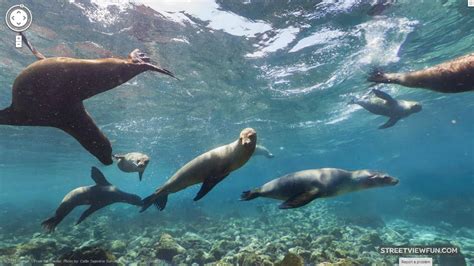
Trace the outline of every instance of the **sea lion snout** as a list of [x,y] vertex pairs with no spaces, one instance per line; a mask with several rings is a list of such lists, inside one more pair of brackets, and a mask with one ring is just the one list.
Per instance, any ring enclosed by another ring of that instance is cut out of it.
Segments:
[[399,182],[400,181],[396,178],[384,173],[374,173],[368,177],[368,182],[370,185],[371,186],[390,186],[397,185]]
[[254,143],[256,143],[257,134],[255,130],[252,128],[246,128],[240,132],[240,138],[241,144],[245,146]]
[[412,106],[411,110],[416,113],[422,111],[422,105],[420,103],[416,103]]

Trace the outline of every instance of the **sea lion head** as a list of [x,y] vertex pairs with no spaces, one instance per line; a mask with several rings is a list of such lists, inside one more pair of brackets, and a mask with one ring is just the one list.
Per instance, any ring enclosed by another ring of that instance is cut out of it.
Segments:
[[412,113],[416,113],[421,111],[422,109],[422,105],[420,103],[416,102],[409,102],[409,108]]
[[142,171],[144,171],[149,162],[150,159],[149,158],[147,155],[142,154],[141,156],[135,159],[134,163],[136,164],[137,168],[137,170]]
[[365,188],[377,187],[388,186],[393,186],[398,184],[399,180],[396,178],[389,175],[388,174],[376,171],[368,170],[362,170],[354,172],[354,176],[355,180]]
[[239,143],[245,147],[255,147],[257,139],[257,135],[256,131],[252,128],[246,128],[241,131],[239,139]]

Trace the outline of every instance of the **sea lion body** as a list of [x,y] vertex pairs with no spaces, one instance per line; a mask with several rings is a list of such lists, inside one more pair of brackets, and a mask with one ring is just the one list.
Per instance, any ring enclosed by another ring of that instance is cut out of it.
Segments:
[[132,152],[122,155],[118,154],[113,156],[116,160],[117,158],[117,165],[120,170],[124,172],[130,173],[131,172],[138,172],[139,174],[139,179],[141,182],[143,173],[144,172],[150,160],[148,156],[142,153],[136,152]]
[[56,110],[61,110],[69,105],[81,102],[97,94],[114,88],[128,81],[137,75],[147,70],[145,65],[138,64],[134,63],[130,60],[112,58],[102,59],[80,59],[61,57],[54,57],[37,61],[30,65],[24,70],[20,74],[14,82],[13,86],[12,105],[15,110],[24,114],[31,119],[43,120],[50,121],[50,116]]
[[349,103],[353,104],[357,104],[372,113],[375,114],[389,117],[390,119],[384,124],[379,127],[379,129],[387,128],[393,126],[397,121],[410,115],[421,111],[423,107],[419,103],[414,101],[398,100],[394,99],[386,93],[379,90],[372,90],[376,97],[371,97],[368,99],[362,99],[354,100]]
[[270,151],[269,149],[268,149],[264,146],[260,145],[256,145],[255,151],[254,152],[252,156],[263,156],[270,159],[275,157],[274,156]]
[[250,200],[259,197],[266,197],[286,201],[278,207],[282,209],[302,207],[317,198],[321,198],[332,197],[369,188],[396,185],[398,180],[383,173],[367,170],[350,171],[334,168],[323,168],[319,169],[305,170],[289,174],[273,180],[265,184],[259,188],[251,191],[246,191],[242,193],[241,200]]
[[423,88],[444,93],[458,93],[474,90],[474,53],[473,53],[459,57],[453,60],[439,64],[435,66],[422,70],[404,73],[384,73],[380,71],[374,71],[368,79],[368,81],[379,83],[393,83],[402,85],[408,87],[412,87]]
[[255,130],[248,128],[242,131],[238,140],[226,145],[218,147],[198,156],[186,164],[180,169],[162,186],[152,195],[144,199],[142,211],[146,210],[153,202],[162,211],[166,205],[168,194],[175,193],[195,184],[204,183],[194,200],[198,200],[208,193],[213,187],[233,171],[243,166],[251,157],[255,149],[257,136]]
[[103,175],[97,168],[93,167],[92,170],[92,177],[96,183],[96,185],[92,186],[79,187],[71,191],[64,197],[56,211],[54,216],[42,222],[42,226],[48,231],[54,231],[55,227],[77,206],[86,205],[90,205],[90,208],[85,211],[84,212],[79,219],[76,224],[81,223],[86,218],[94,212],[102,208],[111,204],[121,202],[139,206],[141,206],[141,199],[139,196],[121,191],[116,187],[110,184]]
[[62,57],[46,58],[31,46],[24,35],[23,39],[38,60],[23,70],[15,80],[12,89],[12,104],[7,108],[0,111],[0,124],[19,126],[46,126],[59,128],[72,136],[87,150],[105,164],[112,164],[112,148],[109,141],[96,125],[85,109],[82,101],[98,94],[114,88],[126,82],[137,75],[148,70],[162,73],[174,77],[172,73],[167,70],[151,64],[149,58],[137,49],[130,53],[128,59],[109,58],[103,59],[81,59]]

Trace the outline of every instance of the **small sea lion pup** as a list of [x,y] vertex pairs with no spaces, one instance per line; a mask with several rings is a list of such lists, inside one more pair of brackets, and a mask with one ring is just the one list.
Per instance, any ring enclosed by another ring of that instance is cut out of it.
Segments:
[[76,224],[80,223],[94,212],[102,208],[111,204],[120,202],[138,206],[141,206],[142,202],[140,197],[134,194],[130,194],[122,191],[108,182],[105,177],[98,168],[92,167],[91,174],[92,179],[95,181],[96,185],[84,187],[80,187],[73,190],[66,195],[57,209],[54,216],[42,222],[42,226],[49,232],[54,231],[57,225],[76,207],[82,205],[91,205],[88,209],[83,212]]
[[261,145],[256,145],[255,151],[254,152],[252,156],[264,156],[269,159],[274,158],[274,155],[265,147]]
[[131,152],[133,153],[121,154],[117,154],[113,156],[117,161],[118,168],[124,172],[130,173],[131,172],[138,172],[140,182],[142,179],[143,173],[145,170],[149,162],[149,158],[147,155],[137,152]]
[[389,117],[389,120],[384,124],[378,127],[379,129],[383,129],[391,127],[397,123],[397,121],[410,115],[421,111],[422,107],[420,103],[412,101],[398,100],[393,99],[391,96],[384,92],[379,90],[373,89],[372,91],[375,96],[368,99],[353,100],[348,104],[357,104],[370,112],[374,114],[381,115]]
[[282,209],[297,208],[305,205],[318,198],[323,198],[336,196],[347,193],[371,188],[396,185],[399,181],[395,178],[383,173],[367,170],[348,171],[334,168],[324,168],[320,169],[306,170],[289,174],[273,180],[254,190],[242,192],[241,200],[247,201],[260,197],[264,197],[276,199],[285,201],[278,207]]
[[98,59],[81,59],[62,57],[46,58],[32,46],[23,35],[23,40],[38,60],[22,71],[15,80],[12,89],[12,102],[10,107],[0,111],[0,124],[18,126],[43,126],[59,128],[75,138],[82,146],[106,165],[112,164],[112,148],[110,142],[97,126],[85,109],[83,101],[103,92],[110,90],[128,81],[140,73],[147,71],[154,71],[174,77],[170,71],[151,64],[148,57],[137,49],[131,52],[127,59],[110,58]]
[[423,88],[444,93],[459,93],[474,90],[474,53],[460,57],[451,61],[445,62],[429,68],[422,70],[404,73],[385,73],[381,71],[375,71],[369,76],[368,81],[379,83],[394,83],[409,87]]
[[169,194],[175,193],[195,184],[202,183],[202,186],[193,201],[197,201],[207,194],[213,187],[229,175],[233,171],[241,167],[250,159],[255,149],[257,138],[257,134],[255,130],[251,128],[247,128],[242,130],[238,139],[231,143],[214,149],[200,155],[186,164],[173,175],[164,185],[159,188],[151,195],[143,200],[143,206],[141,212],[145,211],[151,204],[155,204],[158,209],[162,210],[165,208]]

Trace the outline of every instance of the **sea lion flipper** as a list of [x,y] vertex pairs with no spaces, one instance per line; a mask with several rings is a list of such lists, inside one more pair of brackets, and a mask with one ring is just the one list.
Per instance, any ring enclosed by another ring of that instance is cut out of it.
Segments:
[[313,189],[297,195],[280,204],[279,209],[284,209],[295,208],[303,206],[307,204],[313,200],[318,197],[319,190],[317,187]]
[[202,198],[203,197],[216,185],[226,177],[229,175],[227,174],[221,177],[209,177],[204,180],[202,185],[199,191],[196,196],[193,200],[196,201]]
[[395,117],[390,117],[390,119],[384,124],[380,126],[379,125],[379,129],[383,129],[388,128],[393,126],[397,123],[399,119]]
[[35,49],[27,39],[23,32],[20,32],[20,34],[22,37],[22,39],[33,54],[39,60],[45,59],[46,57],[40,53],[40,52]]
[[94,180],[97,185],[102,186],[109,186],[111,185],[107,180],[105,176],[103,174],[98,168],[94,167],[92,167],[91,170],[91,176],[93,180]]
[[139,176],[139,181],[142,181],[143,173],[144,172],[138,172]]
[[372,91],[377,97],[382,99],[386,101],[390,104],[391,104],[398,102],[394,99],[388,94],[380,90],[376,89],[372,89]]
[[125,157],[125,155],[120,154],[117,154],[113,155],[113,158],[116,159],[124,159]]
[[73,137],[87,150],[97,158],[105,165],[109,165],[113,163],[112,156],[112,148],[110,142],[97,126],[93,120],[86,111],[81,102],[81,104],[62,113],[62,118],[60,123],[54,126],[61,129]]
[[76,225],[80,224],[81,222],[93,213],[103,207],[105,206],[97,204],[96,205],[92,205],[86,210],[82,213],[80,217],[76,223]]

